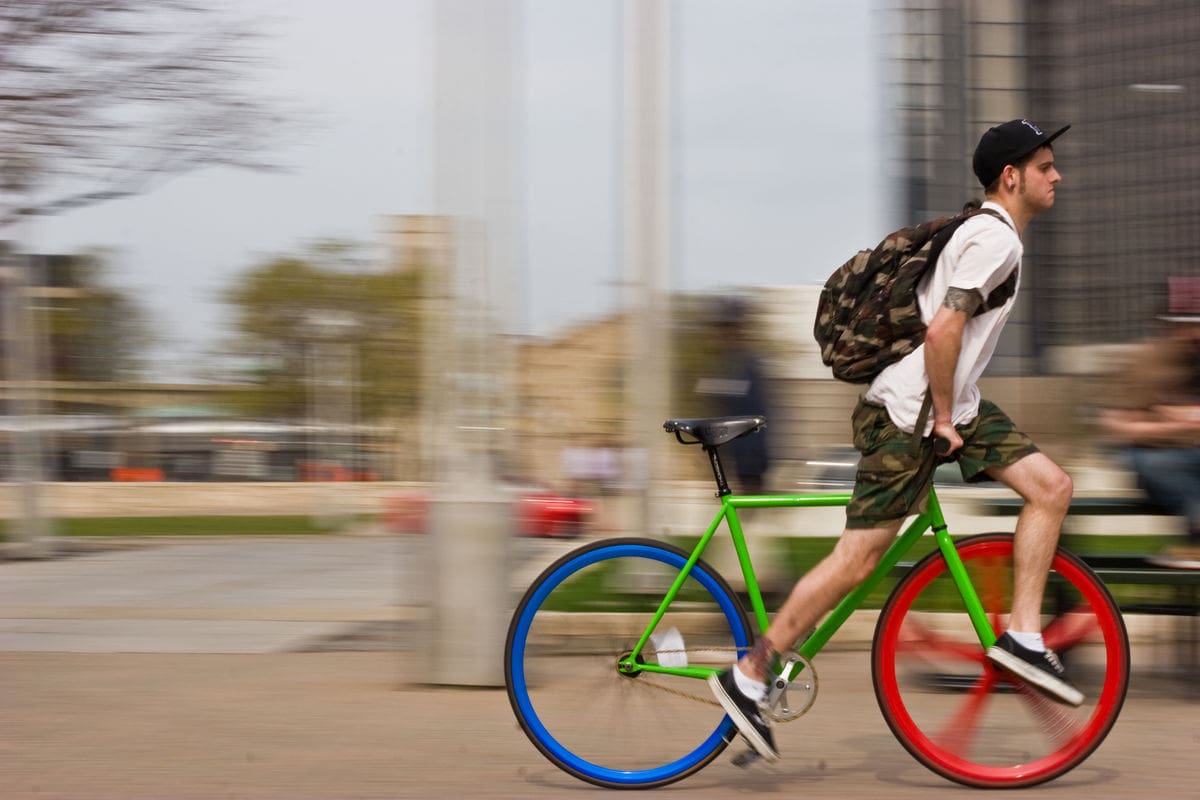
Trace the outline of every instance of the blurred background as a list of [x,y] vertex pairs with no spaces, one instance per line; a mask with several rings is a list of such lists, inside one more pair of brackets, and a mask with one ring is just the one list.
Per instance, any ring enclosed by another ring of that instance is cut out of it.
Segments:
[[155,533],[217,514],[256,518],[247,529],[429,531],[439,497],[501,497],[506,531],[543,536],[662,531],[681,520],[679,501],[712,503],[706,462],[661,434],[666,417],[741,412],[748,396],[771,420],[757,452],[737,454],[740,485],[783,491],[813,484],[845,461],[849,413],[860,389],[836,382],[821,364],[810,332],[820,283],[849,256],[901,225],[956,211],[979,192],[970,155],[985,128],[1017,116],[1072,130],[1054,144],[1063,180],[1056,206],[1028,230],[1020,302],[983,389],[1074,475],[1081,494],[1136,495],[1131,477],[1092,423],[1124,349],[1151,333],[1168,305],[1168,279],[1200,278],[1200,163],[1193,134],[1200,121],[1200,7],[1184,0],[741,2],[647,0],[457,0],[48,3],[0,2],[0,399],[0,512],[8,545],[36,546],[58,535],[139,531],[135,518],[153,516]]

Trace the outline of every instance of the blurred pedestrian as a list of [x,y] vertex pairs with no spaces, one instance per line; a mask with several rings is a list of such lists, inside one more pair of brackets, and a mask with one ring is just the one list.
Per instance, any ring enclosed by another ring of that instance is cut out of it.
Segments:
[[[768,416],[767,379],[761,361],[755,352],[748,329],[749,307],[742,298],[722,297],[717,300],[712,318],[721,350],[716,358],[714,374],[701,378],[696,385],[696,393],[711,399],[716,416]],[[739,494],[761,494],[771,461],[767,431],[762,431],[752,436],[743,437],[725,446],[722,454],[731,461]]]
[[1141,489],[1150,501],[1167,513],[1181,517],[1186,522],[1187,542],[1164,551],[1155,561],[1176,568],[1200,569],[1200,278],[1170,278],[1168,313],[1160,317],[1164,331],[1139,345],[1117,373],[1118,385],[1108,395],[1112,406],[1100,411],[1101,428],[1121,447]]

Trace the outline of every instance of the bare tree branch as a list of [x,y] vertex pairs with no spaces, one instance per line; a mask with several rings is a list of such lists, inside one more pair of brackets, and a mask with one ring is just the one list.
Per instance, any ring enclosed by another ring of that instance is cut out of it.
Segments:
[[210,0],[0,0],[0,230],[27,215],[54,214],[68,209],[143,192],[171,176],[213,164],[269,170],[282,166],[270,156],[280,151],[280,137],[296,131],[301,115],[261,90],[260,27]]

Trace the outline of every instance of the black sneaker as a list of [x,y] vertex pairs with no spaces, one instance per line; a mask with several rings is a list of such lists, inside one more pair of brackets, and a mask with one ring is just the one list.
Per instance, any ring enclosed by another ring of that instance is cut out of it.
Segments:
[[1074,706],[1082,704],[1085,695],[1067,680],[1065,669],[1055,653],[1049,649],[1040,652],[1023,647],[1006,632],[985,654],[994,664],[1019,677],[1052,699]]
[[768,761],[773,762],[779,760],[779,753],[775,746],[769,720],[763,715],[759,704],[744,695],[738,688],[731,668],[708,677],[708,683],[713,694],[735,724],[739,731],[747,740],[758,754]]

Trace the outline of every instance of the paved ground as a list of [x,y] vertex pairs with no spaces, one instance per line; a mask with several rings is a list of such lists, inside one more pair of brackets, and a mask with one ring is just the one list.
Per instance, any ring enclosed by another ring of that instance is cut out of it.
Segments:
[[126,541],[74,543],[74,556],[44,560],[0,562],[0,651],[263,653],[297,650],[318,639],[336,635],[350,624],[395,619],[397,603],[408,608],[424,603],[428,586],[419,543],[388,537],[285,537],[281,538],[182,538],[131,543]]
[[[50,561],[0,563],[0,796],[7,798],[419,798],[431,797],[554,798],[616,795],[578,782],[546,763],[517,729],[502,689],[430,686],[420,621],[401,615],[429,587],[420,544],[391,538],[339,537],[318,539],[196,540],[101,552]],[[970,793],[923,770],[894,742],[873,702],[865,651],[845,650],[820,657],[821,698],[807,717],[780,730],[781,765],[738,770],[724,756],[697,776],[655,794],[702,799],[734,796],[956,798]],[[1200,778],[1200,701],[1179,696],[1181,685],[1139,673],[1122,718],[1104,746],[1078,770],[1036,793],[1051,797],[1194,797]],[[547,558],[547,548],[530,544],[523,558]]]

